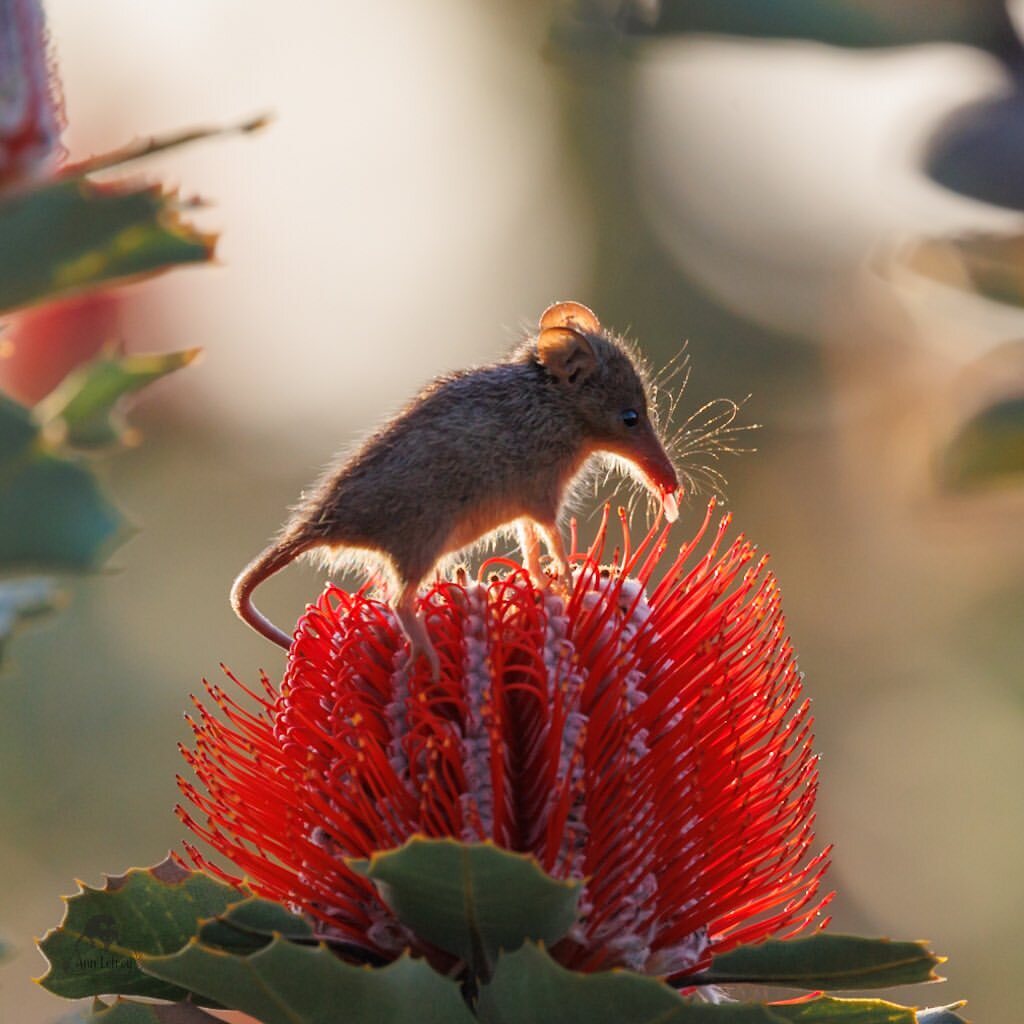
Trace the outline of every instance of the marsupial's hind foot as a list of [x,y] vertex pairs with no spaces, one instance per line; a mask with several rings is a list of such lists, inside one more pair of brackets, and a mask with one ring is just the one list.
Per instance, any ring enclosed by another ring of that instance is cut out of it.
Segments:
[[441,679],[440,660],[428,634],[425,624],[416,611],[416,587],[408,585],[402,588],[395,606],[395,612],[409,643],[410,649],[409,665],[411,669],[420,655],[425,656],[431,669],[432,679],[436,682]]

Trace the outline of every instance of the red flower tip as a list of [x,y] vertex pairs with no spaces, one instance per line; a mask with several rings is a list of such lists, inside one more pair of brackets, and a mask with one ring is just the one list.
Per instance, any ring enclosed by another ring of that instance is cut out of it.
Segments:
[[[716,953],[778,933],[790,936],[812,926],[831,897],[821,892],[829,850],[812,855],[814,802],[818,781],[809,710],[782,614],[778,585],[743,537],[725,547],[728,514],[710,531],[713,501],[703,524],[654,584],[654,572],[667,549],[669,529],[653,528],[634,550],[624,519],[622,546],[612,564],[602,567],[609,511],[590,550],[574,556],[573,586],[565,597],[537,585],[520,565],[503,558],[486,562],[477,580],[438,581],[421,596],[420,611],[442,663],[439,681],[422,662],[410,667],[405,639],[388,605],[330,586],[300,620],[280,690],[262,676],[260,694],[231,679],[253,707],[250,711],[218,687],[207,687],[221,717],[202,711],[189,761],[201,786],[181,785],[203,823],[178,812],[191,830],[234,863],[256,892],[306,911],[339,939],[376,957],[392,957],[417,940],[399,926],[367,880],[349,871],[345,860],[400,845],[414,834],[485,840],[532,855],[555,877],[585,880],[580,922],[552,951],[566,966],[587,971],[620,965],[667,977],[689,974]],[[239,881],[189,846],[193,862],[235,883]]]

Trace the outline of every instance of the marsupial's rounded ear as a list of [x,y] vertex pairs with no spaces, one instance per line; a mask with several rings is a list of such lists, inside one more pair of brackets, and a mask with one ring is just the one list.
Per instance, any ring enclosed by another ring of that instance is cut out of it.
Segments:
[[550,305],[540,317],[539,328],[542,331],[549,328],[563,327],[577,330],[584,333],[597,334],[601,333],[601,324],[593,311],[583,304],[572,301],[563,301]]
[[596,358],[593,349],[585,336],[573,328],[558,326],[552,326],[541,330],[537,343],[539,360],[546,370],[561,383],[568,385],[575,385],[588,377],[596,366]]

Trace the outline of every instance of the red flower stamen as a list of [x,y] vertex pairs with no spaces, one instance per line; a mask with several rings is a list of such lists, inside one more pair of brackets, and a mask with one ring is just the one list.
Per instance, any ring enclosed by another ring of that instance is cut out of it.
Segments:
[[[198,706],[195,749],[184,754],[201,785],[180,784],[201,820],[178,808],[185,825],[234,863],[258,893],[306,911],[347,946],[387,960],[417,941],[392,916],[369,882],[349,870],[344,860],[399,846],[414,834],[484,840],[534,856],[555,877],[585,879],[579,924],[552,951],[567,966],[585,971],[619,966],[670,977],[687,976],[722,951],[778,933],[793,935],[811,927],[830,897],[820,892],[829,851],[811,855],[817,774],[809,710],[785,627],[777,584],[753,546],[741,537],[722,550],[730,517],[723,516],[703,557],[694,558],[711,525],[713,502],[696,536],[683,546],[657,586],[650,583],[668,544],[668,529],[655,528],[634,548],[622,515],[623,543],[611,566],[601,566],[609,515],[588,552],[574,555],[574,582],[567,599],[537,585],[520,566],[503,558],[485,562],[478,581],[438,581],[421,597],[421,611],[442,665],[437,681],[424,663],[410,669],[406,642],[390,608],[360,592],[352,596],[330,585],[299,622],[280,691],[263,676],[261,695],[228,676],[257,708],[253,714],[216,686],[206,686],[219,718]],[[192,862],[237,882],[189,844]]]

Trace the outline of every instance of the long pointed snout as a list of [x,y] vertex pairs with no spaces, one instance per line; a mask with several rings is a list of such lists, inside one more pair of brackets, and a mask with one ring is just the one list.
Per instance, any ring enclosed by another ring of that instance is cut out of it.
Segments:
[[650,488],[661,499],[666,519],[673,523],[678,517],[677,495],[680,489],[678,475],[653,428],[645,422],[630,441],[616,453],[625,457],[640,469],[647,481]]

